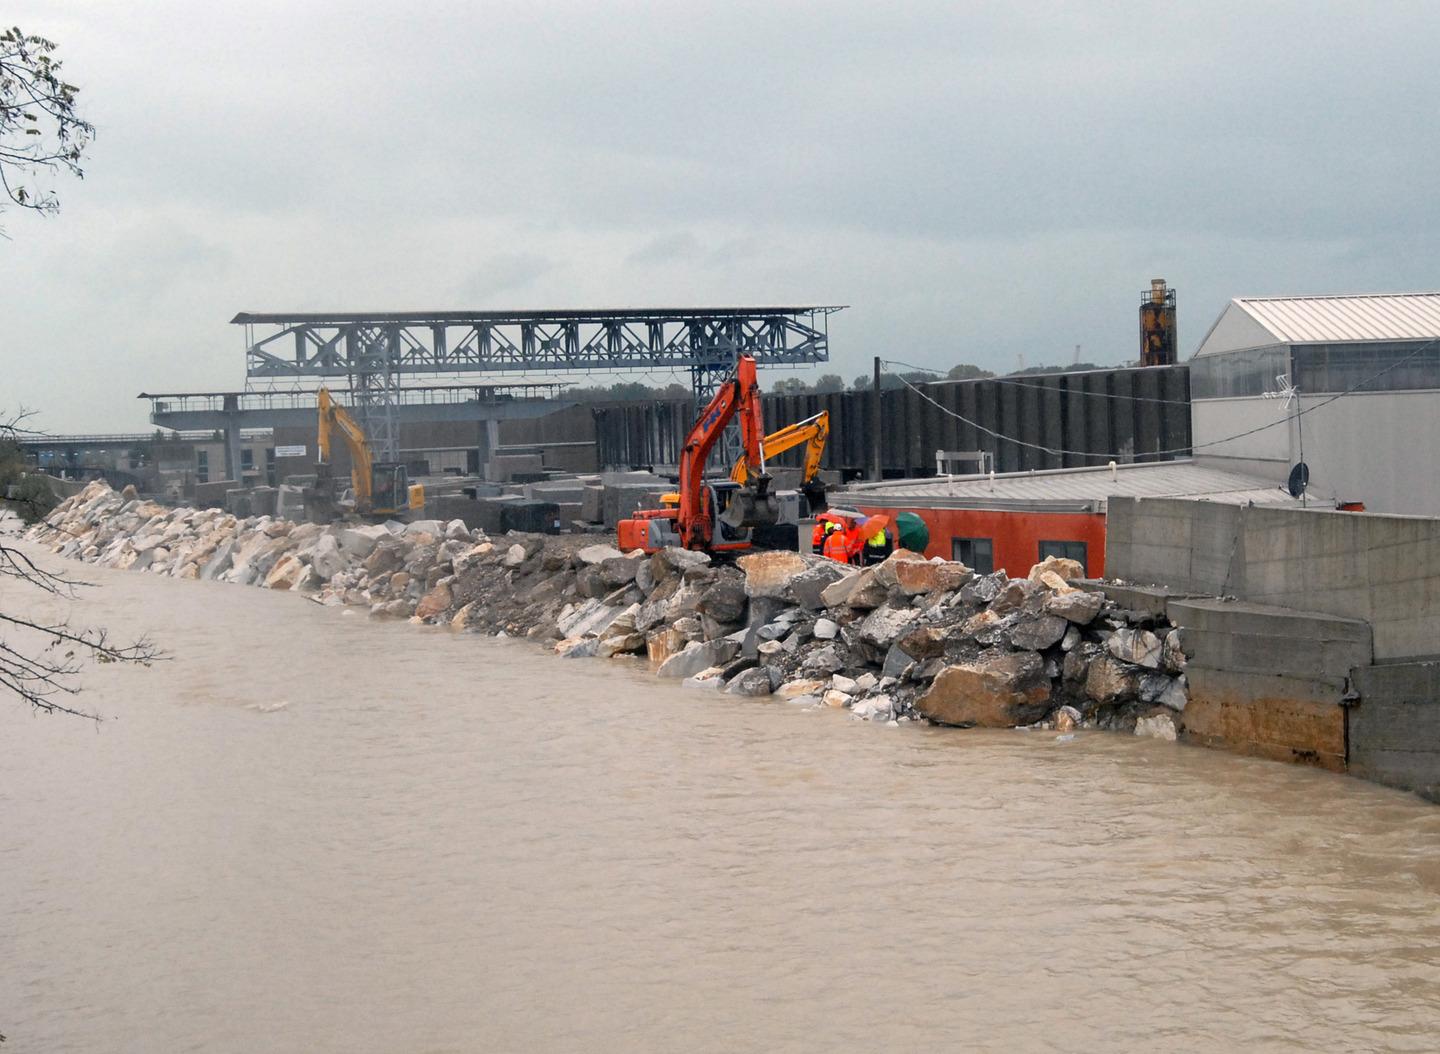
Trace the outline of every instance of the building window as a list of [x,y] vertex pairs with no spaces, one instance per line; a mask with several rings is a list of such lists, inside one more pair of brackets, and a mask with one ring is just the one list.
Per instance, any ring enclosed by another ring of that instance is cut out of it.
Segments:
[[990,574],[994,570],[992,538],[952,538],[952,559],[961,562],[978,574]]
[[252,448],[244,447],[241,451],[241,472],[249,472],[254,470],[254,452]]
[[1440,388],[1440,347],[1431,342],[1396,342],[1300,345],[1293,348],[1293,378],[1302,395],[1317,393],[1338,393],[1352,390],[1371,391],[1411,390]]
[[204,483],[209,482],[208,465],[208,451],[204,450],[196,450],[196,473],[198,482]]
[[1039,559],[1042,561],[1051,556],[1073,560],[1079,563],[1088,573],[1087,550],[1087,543],[1080,541],[1040,541],[1039,546]]

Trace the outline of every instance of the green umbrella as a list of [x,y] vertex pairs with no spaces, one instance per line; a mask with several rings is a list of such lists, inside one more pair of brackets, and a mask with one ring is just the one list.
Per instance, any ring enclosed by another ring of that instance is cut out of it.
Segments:
[[922,554],[930,543],[929,529],[921,517],[915,513],[901,512],[895,516],[895,525],[899,543],[902,548]]

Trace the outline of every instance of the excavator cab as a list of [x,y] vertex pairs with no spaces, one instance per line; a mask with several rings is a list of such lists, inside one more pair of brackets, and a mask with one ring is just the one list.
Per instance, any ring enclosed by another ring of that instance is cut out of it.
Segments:
[[371,468],[371,511],[377,515],[398,515],[409,511],[411,507],[410,488],[406,464],[397,462],[373,462]]

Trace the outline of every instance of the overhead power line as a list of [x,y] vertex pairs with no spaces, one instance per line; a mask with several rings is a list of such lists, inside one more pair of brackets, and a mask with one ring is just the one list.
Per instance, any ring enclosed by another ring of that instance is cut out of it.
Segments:
[[[1126,395],[1069,388],[1064,390],[1098,398],[1188,406],[1189,401],[1156,397]],[[1062,390],[1052,386],[1017,380],[1006,377],[965,378],[962,380],[996,383],[1053,392]],[[933,370],[896,360],[882,360],[882,364],[900,366],[927,373],[934,373]],[[946,381],[950,379],[940,376],[939,381]]]
[[[1347,396],[1354,394],[1395,369],[1440,343],[1440,340],[1431,340],[1414,349],[1411,353],[1381,369],[1345,391],[1331,396],[1275,421],[1225,437],[1200,444],[1155,451],[1144,451],[1143,456],[1148,458],[1192,453],[1196,450],[1217,446],[1289,423]],[[1068,456],[1112,460],[1128,455],[1052,448],[1005,435],[968,418],[942,405],[902,375],[896,374],[904,385],[942,412],[996,439],[1057,456]],[[910,365],[881,359],[882,364]]]

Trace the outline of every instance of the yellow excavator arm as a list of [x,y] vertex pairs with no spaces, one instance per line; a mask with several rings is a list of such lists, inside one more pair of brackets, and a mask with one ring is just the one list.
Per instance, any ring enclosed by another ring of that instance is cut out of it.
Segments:
[[[819,474],[822,455],[829,436],[829,411],[822,411],[812,417],[781,429],[765,437],[760,444],[764,458],[768,459],[791,449],[803,443],[807,444],[801,487],[812,485]],[[733,482],[743,485],[749,477],[748,458],[742,453],[733,466],[730,478]],[[661,495],[661,506],[674,507],[679,505],[678,491]]]
[[334,401],[327,388],[321,387],[317,393],[318,419],[317,444],[321,463],[328,464],[330,460],[331,429],[338,430],[345,442],[351,457],[351,476],[357,507],[368,508],[372,498],[373,459],[363,429],[342,405]]
[[[819,473],[821,460],[829,433],[829,411],[822,411],[812,417],[781,429],[765,437],[761,444],[764,458],[769,459],[802,444],[807,444],[802,483],[811,483]],[[748,477],[750,469],[746,456],[742,454],[733,467],[730,480],[744,485]]]

